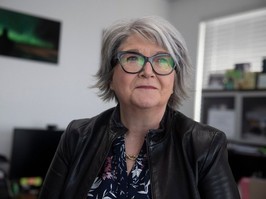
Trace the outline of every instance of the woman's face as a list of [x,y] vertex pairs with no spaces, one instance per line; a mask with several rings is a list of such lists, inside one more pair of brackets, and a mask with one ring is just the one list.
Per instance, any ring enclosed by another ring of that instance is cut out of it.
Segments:
[[[136,74],[130,74],[125,72],[122,68],[119,63],[115,66],[112,81],[110,87],[115,93],[121,106],[132,106],[136,108],[140,108],[144,109],[149,108],[160,108],[165,107],[173,91],[175,72],[165,76],[158,75],[154,73],[151,66],[149,62],[147,62],[144,67],[142,71]],[[147,57],[150,57],[156,54],[161,53],[168,53],[165,49],[137,34],[133,34],[124,41],[119,48],[119,51],[131,51],[140,53]]]

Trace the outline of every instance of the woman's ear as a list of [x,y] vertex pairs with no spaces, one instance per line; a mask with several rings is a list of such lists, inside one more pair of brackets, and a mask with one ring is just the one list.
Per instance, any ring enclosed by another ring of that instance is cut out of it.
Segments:
[[112,79],[109,85],[110,90],[113,90],[113,82]]

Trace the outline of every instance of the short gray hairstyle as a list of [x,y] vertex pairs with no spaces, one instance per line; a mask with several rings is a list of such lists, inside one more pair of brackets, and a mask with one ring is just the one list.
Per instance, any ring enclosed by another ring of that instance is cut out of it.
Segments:
[[97,80],[96,84],[91,87],[99,89],[98,96],[104,100],[102,101],[109,101],[114,99],[118,102],[117,98],[113,90],[110,89],[110,85],[113,76],[114,60],[120,46],[130,35],[137,33],[149,40],[154,41],[161,47],[167,50],[173,58],[177,64],[173,93],[169,99],[168,104],[171,107],[175,109],[179,107],[184,99],[188,96],[186,88],[185,77],[191,67],[190,60],[185,42],[181,34],[176,28],[163,18],[154,16],[144,17],[135,19],[123,20],[116,22],[104,30],[102,39],[100,67],[95,76]]

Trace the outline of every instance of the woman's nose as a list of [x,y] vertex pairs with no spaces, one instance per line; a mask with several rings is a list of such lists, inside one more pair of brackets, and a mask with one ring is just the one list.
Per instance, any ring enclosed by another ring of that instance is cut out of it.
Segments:
[[150,76],[154,76],[154,73],[153,68],[150,62],[146,62],[144,66],[143,67],[142,71],[140,73],[141,75],[146,77]]

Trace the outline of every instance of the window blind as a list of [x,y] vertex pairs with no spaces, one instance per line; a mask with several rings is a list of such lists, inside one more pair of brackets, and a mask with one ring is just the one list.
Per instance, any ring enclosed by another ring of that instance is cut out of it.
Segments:
[[203,88],[207,87],[210,74],[224,74],[225,70],[234,68],[237,63],[250,63],[250,71],[257,72],[262,71],[262,62],[263,58],[266,58],[266,8],[254,11],[231,16],[204,22],[204,34],[203,63],[203,75],[202,79],[203,83]]

